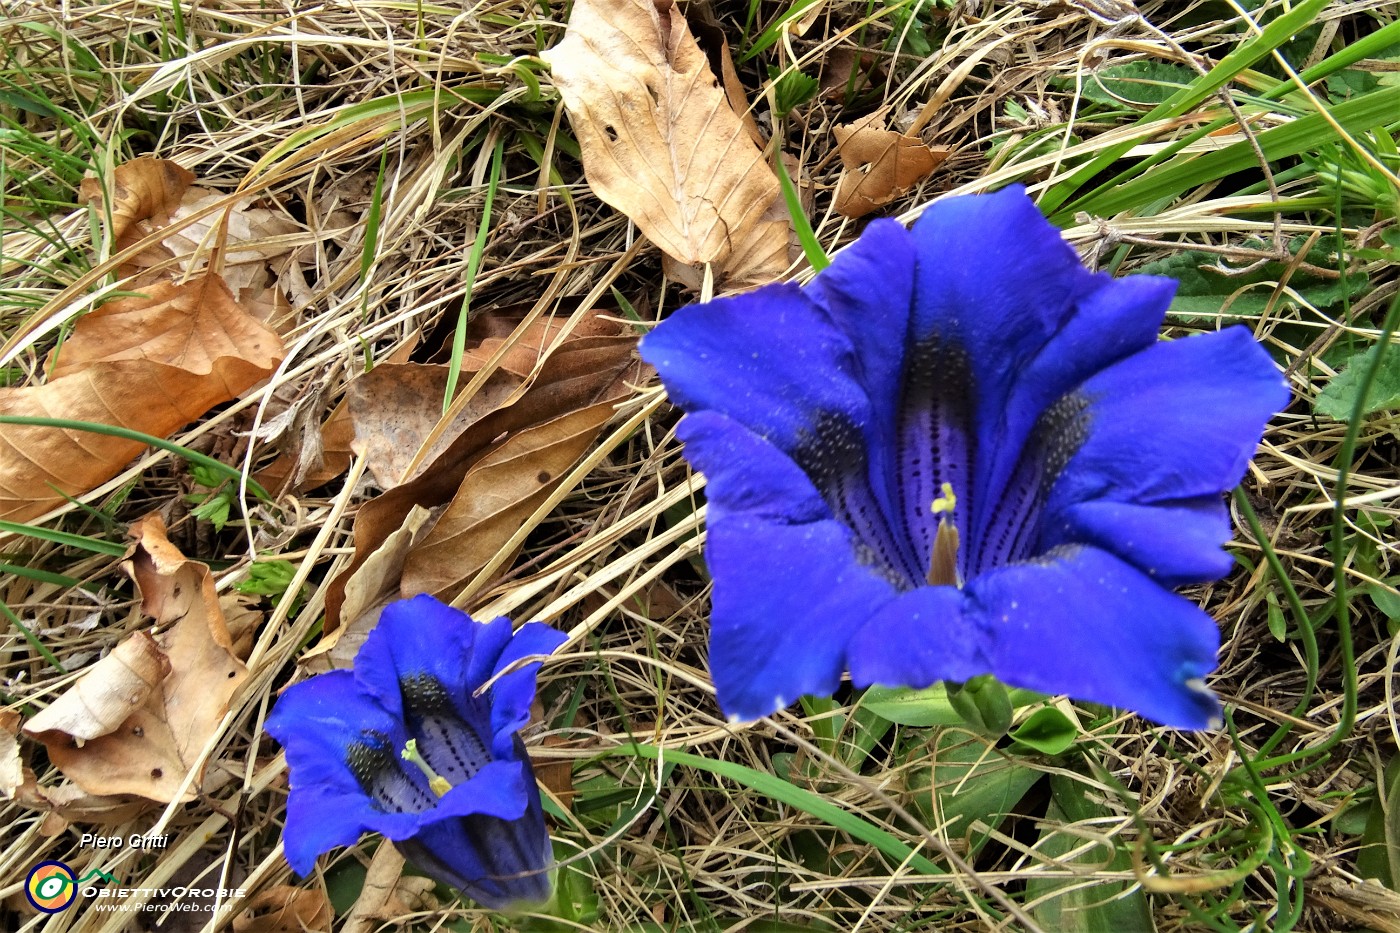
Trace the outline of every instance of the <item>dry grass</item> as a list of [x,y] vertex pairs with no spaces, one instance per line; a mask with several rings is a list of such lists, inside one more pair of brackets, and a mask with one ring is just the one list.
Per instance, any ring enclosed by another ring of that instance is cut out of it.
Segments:
[[[1215,687],[1235,710],[1236,735],[1159,733],[1135,718],[1086,713],[1085,753],[1050,760],[984,747],[982,758],[1025,770],[1034,784],[997,825],[941,826],[926,785],[936,747],[928,730],[898,728],[868,756],[832,757],[812,720],[789,712],[745,729],[727,726],[714,703],[705,664],[707,592],[701,568],[697,488],[670,434],[674,416],[654,388],[625,403],[568,495],[522,535],[523,553],[458,597],[475,615],[547,619],[571,638],[542,676],[548,746],[532,740],[540,762],[572,762],[575,817],[554,832],[599,901],[592,929],[759,929],[759,920],[847,931],[1030,929],[1048,901],[1117,881],[1148,892],[1157,930],[1400,928],[1400,897],[1379,887],[1356,888],[1357,821],[1395,749],[1394,643],[1374,603],[1354,593],[1356,724],[1344,734],[1342,655],[1330,621],[1317,632],[1316,692],[1299,713],[1310,664],[1300,638],[1275,639],[1269,613],[1298,625],[1242,515],[1236,550],[1252,568],[1195,593],[1222,623],[1226,642]],[[520,306],[562,318],[610,303],[615,288],[649,323],[687,300],[622,217],[590,195],[548,82],[535,94],[536,54],[561,36],[563,11],[511,1],[461,8],[398,0],[311,4],[232,0],[172,6],[151,0],[53,5],[10,2],[2,25],[7,75],[52,103],[54,114],[4,98],[6,209],[0,307],[10,385],[32,380],[72,319],[121,287],[92,214],[73,202],[76,178],[148,152],[179,161],[206,186],[281,214],[294,230],[267,244],[289,303],[277,321],[290,353],[269,385],[186,430],[177,442],[253,469],[274,458],[285,413],[323,420],[354,376],[414,338],[440,345],[457,318],[493,142],[505,139],[506,160],[472,309]],[[255,893],[286,882],[352,896],[376,840],[322,859],[317,876],[294,883],[279,850],[286,791],[283,761],[260,725],[319,624],[326,584],[349,562],[351,517],[369,495],[359,469],[309,492],[284,492],[218,532],[188,515],[191,478],[181,461],[156,453],[40,524],[115,542],[137,516],[161,510],[186,554],[212,563],[221,591],[246,581],[259,554],[291,561],[302,600],[265,601],[246,683],[207,753],[211,765],[197,801],[125,813],[96,832],[169,832],[169,849],[147,853],[78,847],[88,822],[5,803],[0,888],[5,929],[120,931],[156,921],[81,910],[38,918],[22,902],[24,874],[45,858],[149,887],[222,879]],[[920,9],[933,50],[916,56],[897,16],[856,3],[826,3],[806,36],[789,36],[759,61],[815,73],[862,54],[871,57],[862,108],[889,105],[893,120],[957,151],[938,175],[895,205],[909,216],[936,195],[1024,179],[1045,192],[1082,156],[1134,138],[1141,157],[1168,140],[1116,119],[1079,118],[1074,86],[1108,65],[1181,57],[1140,24],[1113,31],[1084,5],[984,3]],[[1300,401],[1275,422],[1243,488],[1305,609],[1327,620],[1338,559],[1352,588],[1391,581],[1392,538],[1375,518],[1396,516],[1395,420],[1382,415],[1362,426],[1350,488],[1347,552],[1330,548],[1331,504],[1346,425],[1313,416],[1308,401],[1332,373],[1329,347],[1374,342],[1396,281],[1383,262],[1352,258],[1353,275],[1370,263],[1371,285],[1345,316],[1283,299],[1248,322],[1284,361]],[[1269,212],[1212,181],[1143,216],[1076,219],[1068,234],[1091,260],[1123,270],[1186,248],[1215,248],[1233,266],[1280,255],[1280,236],[1334,235],[1317,206]],[[81,580],[78,588],[6,574],[4,602],[71,671],[146,625],[116,559],[25,538],[4,544],[9,560]],[[933,878],[892,863],[811,815],[710,772],[613,754],[628,738],[788,777],[947,865],[939,851],[964,854],[963,867]],[[825,95],[767,130],[800,164],[818,238],[829,251],[853,239],[860,225],[828,210],[838,170],[831,127],[851,116]],[[1240,40],[1239,15],[1225,4],[1144,3],[1144,16],[1194,53],[1218,59]],[[0,643],[6,704],[30,712],[70,684],[13,630]],[[395,919],[416,929],[503,929],[479,910],[443,901]],[[1336,4],[1317,19],[1323,33],[1349,35],[1371,10],[1388,22],[1396,3]],[[172,916],[160,929],[231,929],[244,905],[224,902],[215,913]],[[1092,816],[1052,814],[1049,777],[1084,791]],[[1320,745],[1337,736],[1335,747],[1255,774],[1241,764]],[[1315,175],[1281,181],[1280,197],[1303,197],[1318,187]],[[1222,110],[1210,99],[1173,125],[1191,127]],[[735,42],[745,8],[716,4]],[[26,742],[41,785],[62,779]],[[383,195],[375,241],[366,245],[376,186]],[[1009,917],[990,892],[1003,892],[1031,916]],[[1341,234],[1353,250],[1376,232],[1349,226]],[[1203,152],[1240,137],[1203,139]],[[1255,133],[1283,119],[1263,112]],[[1357,563],[1363,537],[1375,559]]]

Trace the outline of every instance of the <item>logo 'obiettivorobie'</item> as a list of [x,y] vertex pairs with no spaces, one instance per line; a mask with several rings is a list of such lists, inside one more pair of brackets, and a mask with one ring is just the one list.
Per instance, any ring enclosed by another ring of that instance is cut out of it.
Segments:
[[25,894],[31,905],[43,913],[57,913],[69,907],[77,897],[78,882],[74,873],[65,863],[58,861],[46,861],[38,864],[30,871],[26,879]]

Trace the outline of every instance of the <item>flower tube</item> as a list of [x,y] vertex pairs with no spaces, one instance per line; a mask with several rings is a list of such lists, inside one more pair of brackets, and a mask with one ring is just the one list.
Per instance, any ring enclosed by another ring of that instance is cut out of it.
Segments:
[[354,843],[364,831],[381,833],[427,875],[458,889],[486,907],[503,911],[547,902],[552,895],[551,851],[533,771],[517,731],[528,722],[539,662],[517,663],[555,650],[566,637],[545,624],[529,623],[513,634],[508,618],[481,623],[427,595],[389,604],[354,660],[354,670],[325,673],[286,689],[265,726],[286,749],[291,787],[284,838],[287,860],[298,874],[308,874],[320,852]]
[[1018,186],[991,195],[950,198],[932,204],[912,229],[879,219],[805,288],[785,283],[680,309],[643,340],[642,351],[685,416],[677,430],[689,461],[708,478],[707,561],[714,581],[710,665],[722,708],[737,719],[763,716],[805,694],[830,694],[848,669],[856,685],[921,686],[991,674],[1011,685],[1129,708],[1165,725],[1201,729],[1218,718],[1219,702],[1204,684],[1220,641],[1213,619],[1171,588],[1221,578],[1232,564],[1221,546],[1231,534],[1223,493],[1238,482],[1269,418],[1286,404],[1288,390],[1268,355],[1243,327],[1161,343],[1157,335],[1176,283],[1140,275],[1117,280],[1089,271]]

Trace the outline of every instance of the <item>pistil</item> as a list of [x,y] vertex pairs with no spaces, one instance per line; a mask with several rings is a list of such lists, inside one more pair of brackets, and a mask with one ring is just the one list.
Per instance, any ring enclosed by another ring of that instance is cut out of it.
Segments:
[[433,793],[440,797],[444,796],[452,787],[451,783],[436,773],[418,751],[415,739],[409,739],[401,754],[402,759],[414,765],[428,778],[429,786]]
[[933,586],[945,585],[961,587],[962,581],[957,568],[957,557],[959,546],[959,533],[955,523],[951,519],[958,500],[951,484],[944,481],[941,485],[941,495],[932,502],[931,509],[934,514],[939,516],[939,520],[926,581]]

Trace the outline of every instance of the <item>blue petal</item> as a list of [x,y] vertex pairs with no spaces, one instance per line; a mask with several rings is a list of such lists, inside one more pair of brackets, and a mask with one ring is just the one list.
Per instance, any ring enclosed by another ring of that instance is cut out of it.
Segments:
[[916,262],[913,239],[907,229],[892,219],[878,219],[869,224],[854,243],[838,253],[829,266],[813,279],[806,291],[851,342],[856,356],[855,374],[871,400],[876,417],[881,419],[881,435],[875,442],[888,448],[894,444],[893,418],[898,405],[907,350],[909,346]]
[[1013,486],[1012,477],[1039,420],[1047,409],[1100,370],[1153,345],[1177,283],[1167,278],[1140,276],[1117,280],[1102,276],[1092,276],[1094,290],[1080,298],[1070,318],[1017,373],[1002,414],[981,419],[979,442],[987,457],[979,469],[977,511],[968,545],[980,549],[983,536],[995,522],[992,512]]
[[412,832],[420,823],[417,815],[410,813],[387,814],[377,809],[348,766],[349,749],[364,741],[366,731],[383,733],[390,744],[407,740],[401,724],[358,690],[352,675],[345,670],[319,675],[284,691],[264,728],[285,747],[290,775],[291,794],[289,798],[285,843],[288,861],[299,874],[309,873],[317,855],[334,847],[353,844],[363,832],[388,822],[403,832]]
[[732,718],[751,719],[766,715],[806,694],[829,695],[838,687],[844,667],[847,643],[856,627],[896,594],[895,586],[855,560],[852,532],[833,520],[791,526],[741,515],[730,516],[709,525],[705,557],[714,580],[710,664],[721,708]]
[[[705,475],[711,525],[736,512],[789,525],[837,518],[855,533],[859,547],[895,575],[911,580],[923,578],[906,540],[892,527],[868,479],[866,462],[859,441],[835,445],[826,455],[808,459],[806,471],[786,454],[729,417],[711,410],[685,416],[676,434],[685,442],[686,458]],[[814,484],[812,472],[823,480],[825,501]]]
[[[402,720],[404,714],[400,680],[412,674],[428,674],[444,685],[455,698],[470,692],[466,684],[468,669],[477,646],[480,628],[464,613],[425,594],[389,604],[356,656],[354,664],[356,678],[366,692],[375,697],[389,713]],[[509,623],[505,623],[505,636],[509,635]]]
[[639,348],[643,358],[657,368],[672,401],[685,411],[713,410],[729,416],[789,454],[821,434],[821,421],[834,417],[862,427],[870,423],[869,401],[854,377],[856,362],[851,342],[803,292],[793,285],[775,285],[737,296],[682,308],[643,339]]
[[1239,481],[1268,420],[1287,403],[1288,392],[1272,361],[1244,327],[1155,345],[1095,375],[1074,394],[1087,402],[1087,438],[1065,467],[1053,489],[1046,509],[1050,520],[1070,504],[1100,498],[1144,504],[1214,495],[1229,489]]
[[[514,743],[518,742],[515,733],[529,722],[532,704],[536,694],[536,679],[541,663],[534,662],[499,677],[490,690],[491,724],[493,735],[493,751],[498,758],[505,759],[511,755]],[[518,661],[529,656],[551,654],[567,639],[566,635],[543,623],[532,622],[524,625],[516,632],[499,656],[492,674],[505,670]]]
[[873,615],[852,637],[848,651],[848,661],[853,683],[859,687],[874,685],[924,687],[941,680],[962,681],[990,671],[987,639],[976,618],[965,617],[966,599],[962,592],[953,586],[926,586],[900,595]]
[[706,477],[709,520],[714,522],[732,513],[750,513],[753,517],[777,519],[792,523],[801,523],[831,518],[832,514],[807,475],[784,453],[728,416],[712,411],[700,411],[686,416],[677,428],[677,437],[684,442],[686,460]]
[[1179,728],[1204,729],[1219,721],[1219,702],[1204,686],[1203,679],[1214,667],[1220,632],[1211,618],[1193,603],[1164,589],[1155,581],[1104,551],[1086,547],[1065,549],[1041,563],[1010,565],[972,580],[966,588],[990,640],[991,673],[1010,685],[1131,709],[1159,723]]
[[[454,788],[443,800],[442,818],[427,822],[422,831],[397,843],[403,854],[433,877],[460,890],[483,905],[498,910],[522,903],[538,903],[548,899],[552,884],[547,868],[551,860],[549,840],[528,759],[517,739],[518,761],[496,763],[471,788]],[[463,804],[470,807],[465,816],[455,816]]]
[[1102,500],[1075,504],[1058,513],[1058,524],[1046,529],[1045,544],[1050,547],[1081,542],[1111,552],[1149,575],[1162,586],[1174,587],[1220,579],[1231,571],[1234,559],[1221,547],[1231,536],[1228,512],[1220,495],[1148,506]]
[[[1049,406],[1098,370],[1152,344],[1174,288],[1171,280],[1145,277],[1120,280],[1091,273],[1018,185],[992,195],[952,198],[933,203],[912,229],[920,255],[912,342],[927,341],[964,360],[952,379],[965,384],[976,413],[965,417],[974,435],[963,446],[976,456],[970,473],[942,468],[936,482],[949,481],[968,501],[971,513],[958,517],[971,570],[1005,559],[1014,548],[1004,537],[1010,523],[1039,508],[1040,472],[1024,458],[1039,454],[1026,448],[1038,421]],[[907,509],[927,508],[931,490],[915,488]],[[945,374],[945,396],[948,362],[934,367]],[[918,439],[904,438],[905,452]],[[927,522],[922,537],[932,536]]]
[[970,371],[975,374],[978,403],[983,421],[999,421],[1012,387],[1023,368],[1070,319],[1079,301],[1098,289],[1105,279],[1087,272],[1059,232],[1041,214],[1019,185],[988,195],[950,198],[934,202],[911,229],[919,258],[912,337],[916,341],[933,335],[967,353]]
[[504,819],[517,819],[527,810],[530,797],[537,793],[524,748],[516,738],[520,758],[513,749],[508,759],[490,762],[467,782],[453,787],[437,801],[437,806],[420,821],[424,826],[447,819],[474,814],[482,814]]

